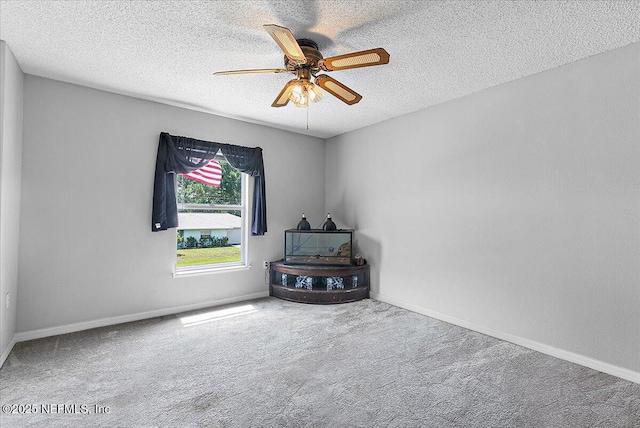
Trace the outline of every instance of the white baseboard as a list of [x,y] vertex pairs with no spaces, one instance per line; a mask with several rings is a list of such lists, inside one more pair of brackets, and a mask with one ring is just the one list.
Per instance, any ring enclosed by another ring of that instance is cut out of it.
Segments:
[[7,358],[17,341],[15,333],[12,338],[7,345],[2,351],[0,355],[0,369],[3,365]]
[[201,309],[246,301],[270,296],[267,290],[265,291],[248,295],[182,306],[162,309],[127,315],[105,318],[60,326],[17,333],[14,338],[14,343],[69,333],[101,327],[163,316],[176,314],[189,311]]
[[512,343],[549,355],[621,378],[633,382],[640,384],[640,373],[579,354],[557,348],[541,343],[502,332],[430,310],[393,298],[378,293],[370,292],[370,298],[396,306],[452,324]]

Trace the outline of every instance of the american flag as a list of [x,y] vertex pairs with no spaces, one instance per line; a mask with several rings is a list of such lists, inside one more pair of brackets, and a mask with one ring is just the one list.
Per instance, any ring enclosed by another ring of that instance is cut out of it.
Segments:
[[222,170],[221,165],[217,161],[212,159],[204,166],[196,170],[186,174],[181,174],[189,179],[211,186],[219,188],[220,186],[222,175]]

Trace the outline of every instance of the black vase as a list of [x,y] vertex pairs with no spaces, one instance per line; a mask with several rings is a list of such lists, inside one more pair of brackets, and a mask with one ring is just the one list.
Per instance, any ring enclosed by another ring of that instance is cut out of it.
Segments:
[[306,219],[306,217],[304,213],[303,213],[301,219],[297,225],[297,230],[310,230],[311,228],[310,224],[309,223]]
[[327,219],[323,225],[323,230],[326,231],[333,231],[337,230],[337,226],[336,225],[332,220],[330,214],[328,214],[327,217]]

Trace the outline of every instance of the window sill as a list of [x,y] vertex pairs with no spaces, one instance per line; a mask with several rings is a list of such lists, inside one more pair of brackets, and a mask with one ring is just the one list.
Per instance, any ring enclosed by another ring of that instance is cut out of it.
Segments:
[[230,266],[223,266],[217,267],[211,266],[199,267],[177,270],[173,273],[173,277],[177,278],[193,276],[206,275],[220,273],[228,273],[232,272],[245,271],[250,269],[252,267],[249,265],[234,265]]

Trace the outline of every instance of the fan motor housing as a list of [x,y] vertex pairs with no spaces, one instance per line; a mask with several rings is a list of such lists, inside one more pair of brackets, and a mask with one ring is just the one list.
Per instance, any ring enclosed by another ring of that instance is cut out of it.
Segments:
[[303,38],[301,39],[296,39],[306,59],[306,62],[302,63],[291,59],[284,55],[284,61],[285,67],[289,70],[296,70],[302,68],[309,68],[313,73],[321,70],[317,63],[324,58],[318,49],[317,43],[312,40]]

